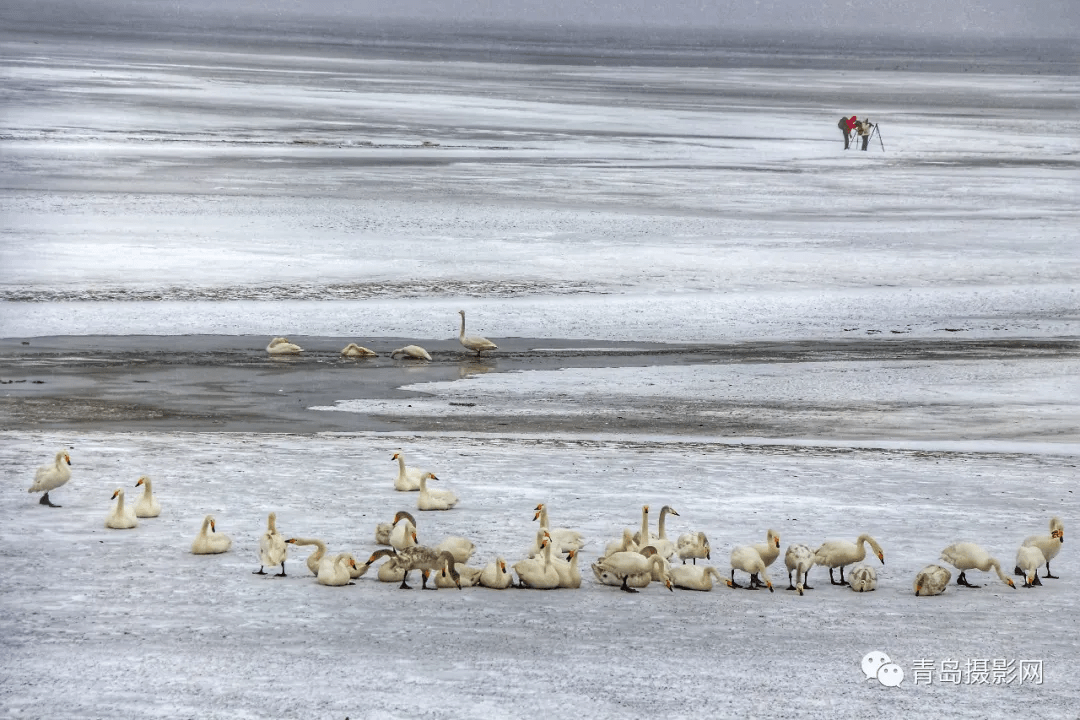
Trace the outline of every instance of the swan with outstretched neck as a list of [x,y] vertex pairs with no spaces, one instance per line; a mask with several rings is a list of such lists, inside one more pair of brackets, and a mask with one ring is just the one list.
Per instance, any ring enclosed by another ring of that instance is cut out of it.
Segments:
[[465,310],[459,310],[458,313],[461,317],[461,321],[459,337],[459,341],[461,345],[468,349],[476,352],[478,356],[484,351],[491,351],[497,349],[497,345],[482,336],[465,334]]

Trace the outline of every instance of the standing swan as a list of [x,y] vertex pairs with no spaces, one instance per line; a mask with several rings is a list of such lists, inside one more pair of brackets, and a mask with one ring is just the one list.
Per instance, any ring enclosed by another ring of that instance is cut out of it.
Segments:
[[423,511],[444,510],[452,509],[459,501],[458,497],[452,492],[440,490],[429,490],[427,487],[427,479],[439,480],[433,473],[428,472],[421,476],[420,483],[420,494],[418,498],[418,509]]
[[144,486],[144,491],[135,507],[135,515],[140,518],[158,517],[161,511],[161,507],[159,503],[153,495],[151,480],[148,476],[141,476],[136,484],[136,487]]
[[271,512],[268,516],[267,529],[259,539],[259,549],[260,569],[252,574],[265,575],[264,566],[270,566],[281,565],[281,572],[274,577],[286,577],[285,564],[287,553],[287,549],[285,541],[276,529],[276,512]]
[[[1027,537],[1023,542],[1023,546],[1036,546],[1044,556],[1046,565],[1046,574],[1042,577],[1046,578],[1057,579],[1050,571],[1049,563],[1059,552],[1063,543],[1063,524],[1059,517],[1052,517],[1049,523],[1051,534],[1041,536],[1035,535]],[[1017,576],[1024,574],[1018,563],[1014,571]]]
[[651,580],[654,570],[660,573],[663,581],[670,591],[674,589],[669,572],[664,566],[664,560],[657,554],[652,546],[647,546],[639,552],[617,552],[599,560],[591,566],[598,578],[605,573],[622,580],[620,587],[624,592],[637,593],[637,590],[629,586],[628,579],[632,577],[642,579],[644,587]]
[[391,358],[396,358],[397,354],[402,354],[407,358],[430,361],[432,360],[430,354],[422,347],[415,345],[408,345],[395,350],[390,354]]
[[1038,547],[1031,545],[1022,545],[1018,551],[1016,561],[1016,567],[1022,570],[1025,578],[1025,583],[1022,587],[1029,588],[1034,587],[1037,585],[1042,585],[1038,572],[1039,567],[1044,563],[1045,557]]
[[929,565],[918,573],[913,584],[916,596],[930,596],[939,595],[944,592],[951,577],[951,573],[945,568],[938,565]]
[[942,551],[940,559],[952,565],[961,571],[957,581],[958,585],[974,588],[981,586],[969,583],[965,576],[965,571],[975,569],[986,572],[993,568],[1002,582],[1016,589],[1013,581],[1002,573],[999,562],[988,554],[981,546],[970,542],[961,542],[949,546]]
[[113,494],[112,498],[118,501],[108,516],[105,522],[105,527],[113,529],[131,529],[136,527],[138,523],[134,514],[131,508],[125,507],[124,498],[124,491],[118,488]]
[[438,552],[433,548],[416,545],[398,552],[391,549],[382,549],[377,551],[370,556],[366,564],[370,566],[380,557],[387,556],[396,559],[397,565],[403,572],[400,589],[412,589],[407,583],[408,572],[418,569],[422,571],[422,589],[426,589],[426,583],[431,572],[437,572],[445,566],[460,590],[459,575],[455,567],[455,561],[453,555],[448,552]]
[[[223,553],[229,550],[231,546],[231,539],[225,534],[216,532],[215,520],[212,515],[207,515],[204,519],[199,533],[191,546],[191,553],[196,554],[216,554]],[[208,535],[207,531],[208,526],[211,531]]]
[[[814,564],[814,553],[808,546],[801,544],[790,544],[785,554],[785,564],[787,568],[789,577],[789,585],[788,590],[797,590],[799,595],[803,595],[804,589],[814,589],[806,584],[806,575],[808,571]],[[792,574],[794,570],[796,583],[792,585]]]
[[684,565],[687,558],[692,558],[695,566],[696,564],[696,559],[711,559],[711,550],[708,539],[704,532],[682,534],[679,536],[676,547],[676,553],[680,558]]
[[461,324],[460,328],[459,341],[461,345],[468,349],[476,352],[478,356],[484,351],[497,350],[497,346],[489,340],[483,337],[475,335],[466,336],[465,331],[465,310],[459,310],[458,313],[461,317]]
[[738,546],[733,549],[730,557],[731,567],[731,581],[726,581],[729,587],[736,588],[742,587],[734,581],[735,570],[739,570],[750,573],[751,580],[746,589],[755,590],[761,585],[760,579],[756,585],[753,581],[759,574],[771,593],[775,591],[766,571],[766,566],[760,555],[753,546]]
[[667,561],[674,556],[676,551],[676,545],[667,538],[665,524],[667,515],[670,514],[678,516],[679,514],[673,507],[666,505],[661,508],[658,523],[658,531],[655,535],[650,533],[646,536],[642,535],[643,531],[639,531],[634,539],[637,544],[642,547],[650,545],[656,548],[658,554]]
[[[869,543],[877,555],[882,564],[885,562],[883,552],[878,543],[868,534],[861,534],[855,542],[839,540],[828,541],[819,547],[815,553],[814,563],[829,568],[831,583],[835,585],[845,585],[849,584],[844,579],[844,566],[857,562],[861,562],[866,556],[865,543]],[[836,582],[833,576],[833,570],[836,566],[840,568],[840,581]]]
[[[767,569],[776,559],[779,555],[780,537],[774,530],[768,528],[765,543],[756,543],[751,546],[757,551]],[[751,575],[751,584],[758,587],[762,584],[756,575]]]
[[303,353],[303,348],[290,342],[287,338],[281,337],[273,338],[265,349],[271,355],[293,355]]
[[58,508],[62,506],[53,504],[49,498],[49,491],[57,488],[68,482],[71,476],[70,466],[71,460],[68,452],[63,450],[55,454],[54,464],[37,467],[34,481],[28,493],[45,492],[39,501],[41,505]]

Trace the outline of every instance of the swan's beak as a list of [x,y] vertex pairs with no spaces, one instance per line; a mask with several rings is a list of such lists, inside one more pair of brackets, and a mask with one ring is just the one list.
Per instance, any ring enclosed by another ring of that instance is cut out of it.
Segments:
[[72,464],[71,460],[69,456],[65,454],[65,461],[70,465]]
[[680,515],[675,509],[671,508],[670,507],[669,512],[672,514],[678,516]]
[[397,460],[399,455],[396,452],[392,457],[391,459],[393,460]]
[[118,495],[119,491],[114,491],[113,496],[112,494],[111,499],[115,499]]
[[669,591],[673,592],[673,584],[670,578],[665,580],[665,584],[667,588]]
[[1011,578],[1008,578],[1007,581],[1008,585],[1014,589],[1016,588],[1015,584]]
[[647,513],[649,511],[649,507],[650,506],[646,505],[644,506],[643,507],[643,511]]
[[210,524],[212,532],[216,532],[216,527],[214,522],[212,520]]
[[915,593],[917,596],[919,595],[921,591],[922,586],[921,584],[916,586]]
[[877,553],[877,554],[882,564],[884,564],[885,563],[884,556],[883,552],[882,552]]
[[286,543],[293,544],[295,543],[295,538],[290,538],[285,540]]
[[356,564],[354,559],[350,559],[349,561],[349,565],[354,569],[356,569]]
[[772,583],[767,581],[767,583],[766,583],[771,593],[775,591],[774,590]]
[[1056,530],[1051,533],[1051,537],[1059,539],[1059,541],[1063,543],[1063,531]]
[[711,561],[711,553],[708,549],[706,552],[706,559],[710,559]]
[[537,510],[534,515],[533,521],[536,521],[540,516],[540,512],[541,511]]
[[780,540],[779,536],[776,536],[775,539],[775,545],[778,549],[780,546]]

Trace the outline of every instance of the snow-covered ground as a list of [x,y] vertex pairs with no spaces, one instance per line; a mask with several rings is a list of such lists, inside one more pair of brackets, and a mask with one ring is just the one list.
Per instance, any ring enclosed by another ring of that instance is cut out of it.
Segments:
[[[242,334],[446,338],[457,334],[458,308],[467,309],[470,328],[487,336],[716,344],[753,340],[1053,339],[1062,352],[1008,359],[881,359],[495,372],[409,387],[431,398],[377,402],[348,397],[317,410],[476,417],[476,432],[314,435],[119,432],[0,428],[0,534],[5,573],[0,588],[0,714],[12,717],[749,717],[1074,716],[1079,705],[1075,534],[1079,412],[1075,339],[1080,336],[1076,75],[434,62],[264,51],[105,44],[3,35],[0,92],[0,336]],[[784,590],[782,564],[771,571],[777,592],[647,590],[635,596],[587,580],[578,591],[404,591],[365,576],[351,588],[320,587],[294,558],[284,579],[254,576],[257,539],[271,510],[284,534],[319,538],[362,559],[373,549],[373,527],[416,499],[393,491],[391,454],[400,449],[463,497],[459,509],[419,517],[422,540],[460,533],[478,542],[478,561],[519,559],[533,535],[532,507],[549,502],[553,523],[585,532],[588,563],[625,527],[637,527],[641,505],[676,507],[669,532],[706,531],[722,573],[732,547],[779,531],[783,546],[872,533],[886,551],[876,593],[830,586],[819,568],[805,597]],[[724,403],[756,416],[799,408],[811,429],[803,437],[666,438],[647,433],[605,434],[583,420],[580,432],[540,434],[484,426],[484,410],[505,417],[664,408],[668,401],[707,417]],[[913,575],[956,539],[980,542],[1009,570],[1023,537],[1046,532],[1050,515],[1063,517],[1068,538],[1043,588],[1014,590],[979,572],[982,588],[914,598]],[[104,529],[110,494],[149,473],[165,511],[131,532]],[[42,508],[27,492],[35,467],[70,446],[75,479],[53,494],[61,509]],[[1042,681],[944,682],[943,662],[967,669],[981,663],[1041,663]],[[835,120],[853,112],[880,122],[885,147],[843,152]],[[186,552],[206,512],[235,540],[230,554],[198,558]],[[898,689],[863,679],[859,661],[872,650],[886,651],[908,676]],[[923,660],[935,666],[930,683],[914,681]]]

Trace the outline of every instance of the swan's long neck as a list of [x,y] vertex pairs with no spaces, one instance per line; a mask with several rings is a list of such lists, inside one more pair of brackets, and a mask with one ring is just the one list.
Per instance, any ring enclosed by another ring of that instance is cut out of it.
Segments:
[[857,552],[853,562],[859,562],[865,559],[866,555],[866,543],[874,543],[868,535],[860,535],[856,542]]
[[994,570],[1001,581],[1006,584],[1010,584],[1009,578],[1001,572],[1000,564],[997,559],[991,557],[990,561],[990,565]]
[[426,474],[421,476],[420,481],[420,491],[423,495],[428,493],[427,486],[427,479]]
[[666,506],[661,511],[658,523],[658,538],[667,540],[665,528],[666,517],[670,509]]
[[549,530],[549,525],[548,514],[546,505],[541,508],[540,521],[540,526],[542,530]]
[[550,539],[544,548],[545,567],[545,571],[552,566],[552,544]]
[[648,506],[644,506],[642,512],[642,516],[640,534],[640,545],[643,547],[649,544],[648,513]]
[[272,513],[268,516],[268,531],[272,534],[277,534],[276,523],[276,514]]
[[206,532],[210,525],[210,517],[206,517],[202,523],[200,535],[205,536],[209,533]]
[[124,509],[125,503],[125,495],[122,489],[117,493],[117,511],[121,513]]
[[152,498],[152,483],[149,478],[145,478],[143,481],[144,486],[143,497],[147,499]]
[[863,546],[863,542],[868,543],[873,549],[876,555],[878,556],[882,563],[884,563],[882,547],[870,536],[865,534],[860,536],[857,542],[860,547],[860,554],[857,560],[860,561],[864,559],[865,555],[865,549]]
[[465,317],[464,313],[461,313],[461,321],[459,338],[465,338]]
[[404,458],[398,453],[397,459],[399,466],[399,478],[405,477],[406,473],[406,468]]

